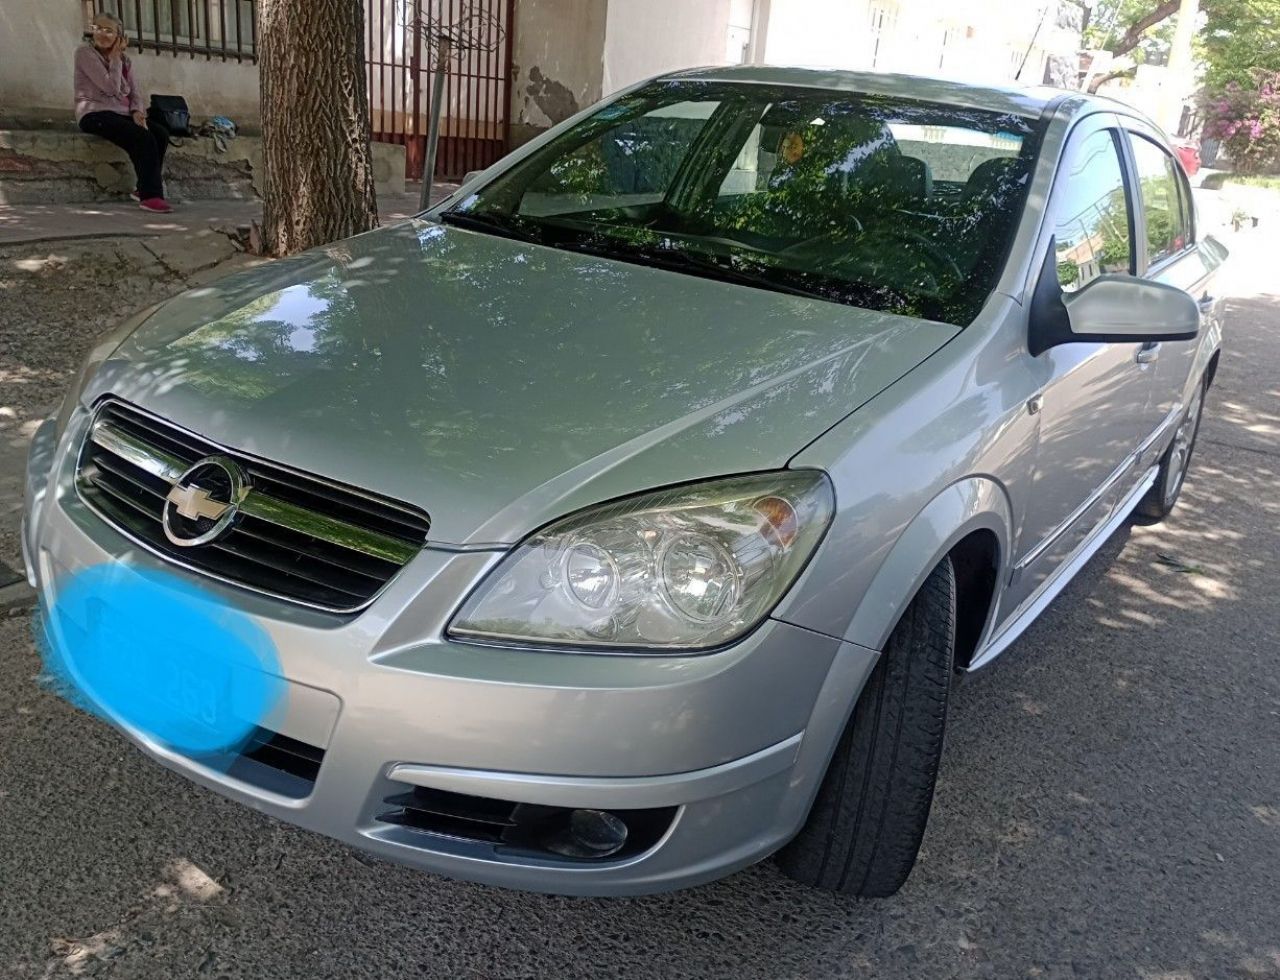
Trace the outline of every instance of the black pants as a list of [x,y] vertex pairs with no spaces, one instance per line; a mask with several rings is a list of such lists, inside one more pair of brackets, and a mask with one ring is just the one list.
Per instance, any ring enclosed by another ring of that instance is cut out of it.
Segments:
[[162,172],[165,154],[169,145],[169,131],[161,124],[149,119],[147,128],[139,127],[130,116],[110,111],[88,113],[80,121],[80,128],[86,133],[104,138],[123,149],[129,155],[137,176],[137,190],[142,200],[165,197]]

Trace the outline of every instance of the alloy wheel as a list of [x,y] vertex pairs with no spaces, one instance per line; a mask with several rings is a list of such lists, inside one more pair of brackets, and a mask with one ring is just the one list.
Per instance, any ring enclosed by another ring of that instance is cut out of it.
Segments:
[[1178,427],[1171,447],[1165,496],[1165,504],[1170,507],[1180,491],[1188,469],[1200,417],[1204,388],[1202,384],[1197,387],[1191,402]]

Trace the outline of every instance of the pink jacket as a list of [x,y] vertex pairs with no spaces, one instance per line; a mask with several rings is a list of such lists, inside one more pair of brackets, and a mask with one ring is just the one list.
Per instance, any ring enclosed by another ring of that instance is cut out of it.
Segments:
[[90,44],[84,44],[77,50],[74,62],[75,113],[77,121],[90,113],[108,111],[124,115],[143,111],[143,102],[134,78],[131,63],[127,56],[110,62]]

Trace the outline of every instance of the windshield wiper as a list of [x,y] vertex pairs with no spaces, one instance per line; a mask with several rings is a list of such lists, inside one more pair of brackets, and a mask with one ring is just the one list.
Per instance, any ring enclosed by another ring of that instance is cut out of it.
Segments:
[[596,236],[589,239],[560,239],[544,242],[552,247],[624,261],[636,263],[671,271],[808,298],[827,299],[822,290],[792,284],[779,277],[788,277],[788,270],[774,269],[755,271],[734,265],[731,257],[721,259],[705,254],[634,243],[614,243]]
[[530,222],[490,212],[471,212],[450,210],[440,216],[442,222],[459,227],[573,252],[639,264],[670,271],[812,299],[833,299],[827,290],[798,284],[793,280],[807,278],[804,273],[779,267],[766,266],[754,259],[757,270],[734,265],[732,256],[718,257],[705,253],[666,247],[653,243],[619,241],[612,236],[563,223],[543,220]]
[[443,213],[440,217],[440,222],[469,230],[493,234],[519,241],[536,243],[541,240],[528,229],[510,219],[491,213],[450,210]]

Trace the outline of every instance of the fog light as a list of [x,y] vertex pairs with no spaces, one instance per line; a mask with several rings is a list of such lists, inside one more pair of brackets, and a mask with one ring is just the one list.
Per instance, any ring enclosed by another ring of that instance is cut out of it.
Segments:
[[552,836],[545,845],[548,850],[565,857],[576,858],[603,858],[615,854],[625,846],[628,830],[626,823],[614,814],[605,811],[589,809],[577,809],[570,812],[568,825]]

